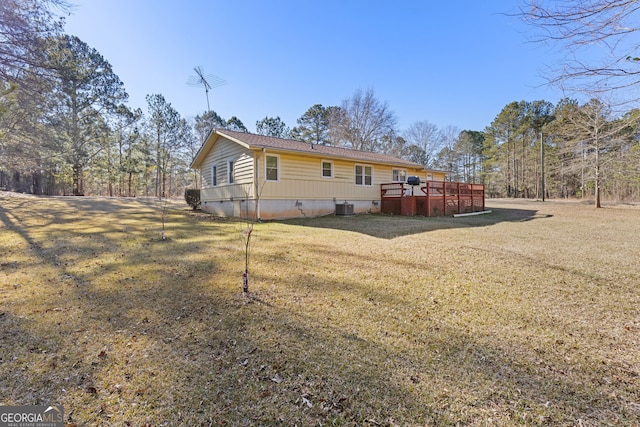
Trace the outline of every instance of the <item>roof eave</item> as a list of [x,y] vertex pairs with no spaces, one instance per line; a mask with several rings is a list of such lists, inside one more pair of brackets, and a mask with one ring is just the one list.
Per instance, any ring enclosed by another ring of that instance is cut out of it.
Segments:
[[250,148],[250,146],[242,141],[238,139],[223,132],[219,129],[213,128],[209,133],[205,142],[199,150],[191,163],[190,168],[195,169],[199,169],[206,158],[209,152],[221,135],[228,139],[246,148]]
[[425,168],[422,165],[410,163],[397,162],[390,160],[377,160],[353,157],[351,156],[343,156],[335,154],[320,152],[316,152],[268,146],[268,145],[255,144],[248,147],[256,151],[261,151],[264,149],[274,152],[290,153],[295,154],[302,154],[321,158],[352,161],[357,162],[377,164],[382,164],[416,169]]
[[303,150],[291,148],[276,147],[266,144],[251,144],[246,142],[223,129],[212,129],[209,133],[206,141],[196,155],[191,163],[191,168],[196,169],[200,168],[210,151],[221,136],[250,150],[255,151],[260,151],[267,150],[277,153],[287,153],[310,156],[335,160],[341,160],[373,164],[379,164],[404,168],[419,169],[422,171],[438,173],[447,173],[446,171],[442,171],[425,168],[423,165],[411,162],[405,162],[400,159],[396,161],[392,158],[387,160],[383,159],[378,160],[365,158],[358,158],[358,156],[352,156],[323,152],[320,150],[314,152],[312,147],[308,150]]

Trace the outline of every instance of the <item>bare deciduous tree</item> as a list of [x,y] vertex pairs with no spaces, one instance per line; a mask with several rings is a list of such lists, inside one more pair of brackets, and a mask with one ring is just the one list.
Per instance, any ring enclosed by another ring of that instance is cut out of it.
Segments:
[[593,181],[594,199],[594,207],[601,208],[601,191],[604,174],[614,157],[613,155],[621,146],[623,134],[630,122],[623,120],[613,120],[610,106],[601,100],[595,98],[580,106],[573,103],[566,104],[560,118],[563,122],[557,134],[566,141],[563,150],[572,154],[575,160],[574,167],[581,169],[582,179],[581,192],[586,191],[585,180]]
[[442,146],[442,134],[436,125],[424,120],[422,121],[418,121],[411,125],[404,133],[404,137],[409,144],[417,146],[422,150],[424,150],[424,166],[432,168],[434,159]]
[[349,98],[343,101],[341,109],[343,115],[339,116],[341,120],[336,120],[335,125],[337,125],[336,133],[340,144],[356,150],[375,152],[379,150],[384,139],[396,134],[396,116],[389,108],[386,102],[382,102],[376,98],[374,91],[371,88],[365,91],[359,89]]
[[455,161],[455,156],[454,147],[458,139],[461,130],[456,126],[452,125],[447,125],[441,130],[442,144],[442,148],[439,154],[440,159],[439,160],[440,166],[449,172],[449,181],[459,180],[459,172],[457,169],[457,165]]
[[548,78],[550,82],[569,90],[592,94],[640,85],[640,46],[636,34],[640,29],[637,25],[640,8],[640,3],[634,0],[568,0],[562,1],[526,0],[519,14],[528,23],[538,30],[534,41],[556,45],[564,54],[564,58],[558,66],[552,69]]

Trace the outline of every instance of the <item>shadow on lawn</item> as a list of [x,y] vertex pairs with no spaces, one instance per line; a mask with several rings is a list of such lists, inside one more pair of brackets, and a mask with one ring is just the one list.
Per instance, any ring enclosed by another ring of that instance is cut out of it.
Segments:
[[[324,281],[306,289],[295,278],[279,283],[285,289],[291,289],[305,309],[292,309],[278,304],[249,308],[246,315],[261,320],[260,333],[244,335],[257,349],[252,353],[280,366],[278,373],[285,381],[282,387],[269,387],[273,390],[288,389],[288,393],[279,395],[281,399],[301,402],[303,396],[316,405],[307,412],[323,422],[329,422],[332,414],[338,420],[377,425],[393,420],[403,425],[480,425],[482,420],[492,419],[500,425],[564,424],[602,422],[620,419],[633,420],[639,414],[593,382],[604,372],[589,372],[588,368],[561,361],[553,351],[546,355],[537,353],[525,345],[515,350],[509,338],[489,343],[488,337],[476,336],[467,330],[440,322],[436,311],[427,319],[385,317],[373,312],[400,305],[417,304],[410,300],[376,293],[369,288],[361,288],[358,282]],[[318,285],[330,295],[333,287],[348,298],[320,307],[313,305],[329,303],[307,294]],[[339,324],[336,319],[347,304],[361,313],[357,322]],[[420,323],[409,335],[406,320]],[[261,363],[250,357],[248,366]],[[246,326],[256,322],[247,317]],[[406,342],[405,346],[394,345],[399,341]]]
[[[197,372],[190,371],[193,361],[188,355],[194,348],[192,325],[200,325],[216,313],[218,301],[203,296],[201,274],[205,277],[218,269],[211,261],[197,256],[198,244],[181,238],[193,235],[193,225],[171,211],[167,223],[169,239],[160,241],[159,203],[56,198],[50,201],[40,198],[36,200],[3,199],[0,208],[0,235],[9,235],[10,249],[28,261],[21,263],[1,263],[0,278],[11,277],[11,284],[0,282],[0,377],[7,379],[0,386],[0,401],[4,404],[65,404],[66,422],[80,421],[87,425],[109,425],[112,415],[123,425],[159,424],[173,409],[167,406],[165,414],[143,409],[149,404],[159,406],[174,397],[167,394],[167,383],[183,390],[190,390],[189,375],[198,376]],[[186,413],[203,402],[193,401],[185,393],[182,412]],[[193,423],[175,418],[171,424],[201,425]],[[198,283],[192,284],[190,278],[198,276]]]
[[355,232],[372,236],[377,238],[388,239],[438,230],[457,228],[480,227],[490,226],[503,222],[523,222],[552,217],[548,214],[542,215],[536,210],[504,208],[486,208],[492,211],[486,214],[462,217],[429,217],[416,216],[412,217],[375,214],[358,215],[349,217],[338,217],[334,215],[316,218],[294,219],[281,221],[286,224],[318,228],[324,228]]
[[4,224],[7,229],[16,233],[24,240],[26,241],[28,245],[32,248],[37,248],[37,244],[31,237],[27,231],[17,223],[19,221],[15,218],[10,218],[6,209],[0,204],[0,223]]
[[[263,293],[264,304],[245,304],[240,297],[196,287],[176,286],[168,279],[161,279],[156,289],[124,287],[119,293],[105,294],[89,290],[74,296],[72,304],[87,310],[86,318],[57,323],[51,312],[29,320],[14,318],[8,314],[0,318],[3,341],[21,343],[2,353],[5,371],[20,382],[22,388],[0,398],[24,404],[49,404],[65,397],[72,400],[62,402],[75,421],[93,425],[131,424],[236,425],[317,425],[321,424],[388,425],[471,425],[490,418],[512,425],[555,424],[611,420],[626,413],[622,402],[586,384],[588,373],[532,352],[525,360],[515,358],[511,342],[491,345],[461,329],[445,326],[436,320],[424,320],[412,335],[404,335],[401,319],[381,319],[379,334],[370,334],[371,319],[352,324],[341,323],[338,312],[341,302],[325,309],[327,316],[319,316],[318,301],[305,299],[305,309],[288,306]],[[367,299],[357,298],[360,312],[375,308],[367,300],[390,304],[366,289]],[[290,290],[296,297],[304,296],[296,280],[280,284],[280,294]],[[359,294],[358,283],[324,282],[325,287],[353,288]],[[387,342],[387,332],[411,343],[401,348]],[[66,345],[56,344],[45,332],[58,330]],[[147,301],[142,307],[133,307],[133,301]],[[626,411],[628,421],[634,414]]]
[[[110,215],[111,221],[98,236],[79,241],[100,256],[121,253],[125,256],[100,258],[103,264],[76,274],[80,280],[55,283],[26,297],[39,302],[44,291],[53,295],[25,316],[14,314],[15,306],[9,304],[0,315],[0,374],[18,385],[14,391],[1,387],[0,401],[23,404],[50,404],[61,400],[70,419],[89,425],[260,425],[313,425],[324,424],[363,425],[436,425],[477,424],[492,417],[507,424],[571,424],[581,422],[615,420],[616,412],[629,418],[639,415],[616,398],[599,390],[591,380],[604,377],[608,372],[589,372],[586,366],[562,362],[555,354],[536,354],[525,345],[515,353],[508,337],[494,342],[439,320],[448,314],[433,304],[428,319],[415,316],[384,316],[383,308],[392,314],[397,307],[420,308],[425,302],[364,285],[356,279],[345,281],[308,274],[309,283],[302,283],[292,260],[282,256],[267,259],[289,275],[254,275],[256,283],[276,283],[272,291],[262,290],[253,305],[240,298],[240,286],[229,288],[230,264],[241,265],[241,259],[225,246],[228,242],[211,240],[199,249],[179,237],[204,227],[185,220],[173,225],[172,241],[164,243],[148,238],[158,234],[145,228],[157,221],[156,211],[140,212],[137,221],[125,223],[138,210],[116,210],[82,204],[59,215],[60,222],[81,216],[76,233],[91,233],[90,214]],[[352,224],[350,230],[388,239],[395,236],[361,230],[353,224],[374,220],[373,226],[408,223],[407,234],[447,228],[491,225],[504,221],[525,221],[536,218],[536,211],[502,209],[492,218],[436,219],[365,216],[354,218],[331,218],[329,224]],[[43,246],[49,235],[21,225],[20,218],[0,208],[0,220],[30,245]],[[48,249],[33,254],[63,277],[68,273]],[[123,266],[134,267],[129,278],[116,273]],[[73,255],[77,249],[66,245],[63,250]],[[348,309],[359,315],[349,322]],[[133,234],[123,239],[122,227]],[[407,328],[406,323],[419,322],[418,327]],[[214,226],[205,232],[215,234]]]

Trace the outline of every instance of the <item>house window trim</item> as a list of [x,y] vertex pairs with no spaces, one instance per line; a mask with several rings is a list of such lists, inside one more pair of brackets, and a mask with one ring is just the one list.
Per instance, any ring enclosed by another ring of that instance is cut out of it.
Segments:
[[[280,182],[281,174],[281,166],[280,155],[274,154],[266,154],[265,157],[264,165],[265,179],[266,182]],[[276,172],[277,174],[277,179],[273,180],[274,179],[269,179],[269,177],[267,165],[267,158],[269,158],[270,157],[275,157],[277,160]]]
[[[333,179],[334,177],[334,162],[330,160],[321,160],[321,178],[326,179]],[[330,171],[330,175],[325,177],[324,173],[325,169],[324,168],[324,164],[327,163],[331,165]]]
[[210,169],[211,175],[210,187],[214,187],[218,186],[217,173],[217,165],[211,165]]
[[[367,187],[372,187],[374,184],[374,169],[373,165],[367,164],[355,164],[354,167],[354,185],[358,186]],[[363,168],[362,179],[362,183],[360,184],[357,183],[357,169],[359,166]],[[371,170],[370,179],[371,177],[371,182],[370,184],[366,184],[366,179],[367,175],[365,174],[366,168],[370,168]]]
[[[408,176],[408,172],[406,169],[402,169],[398,168],[396,169],[392,169],[392,182],[406,182],[407,176]],[[394,179],[394,172],[397,171],[401,176],[404,172],[403,179]]]
[[227,160],[227,183],[231,185],[235,183],[235,159],[231,159]]

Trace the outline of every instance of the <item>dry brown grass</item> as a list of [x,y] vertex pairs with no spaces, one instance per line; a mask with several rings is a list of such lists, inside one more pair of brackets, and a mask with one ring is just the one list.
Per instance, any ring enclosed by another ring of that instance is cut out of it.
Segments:
[[181,202],[173,202],[167,220],[167,241],[160,240],[160,203],[142,200],[18,197],[0,193],[0,404],[64,404],[68,421],[83,425],[248,425],[636,425],[640,423],[640,242],[640,209],[600,209],[574,202],[487,201],[492,214],[462,218],[406,218],[382,216],[334,217],[256,224],[252,250],[249,300],[241,296],[244,256],[241,238],[242,223],[192,215]]

